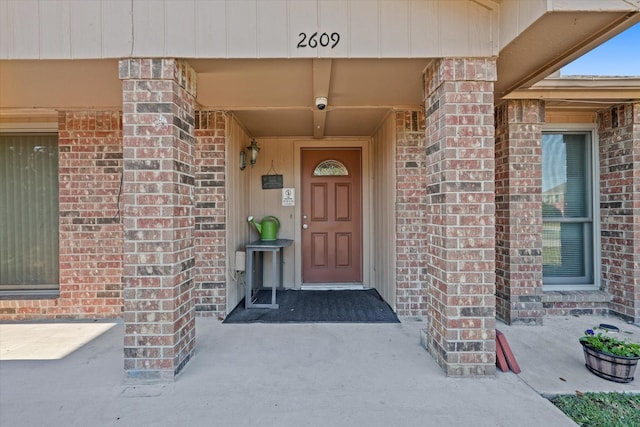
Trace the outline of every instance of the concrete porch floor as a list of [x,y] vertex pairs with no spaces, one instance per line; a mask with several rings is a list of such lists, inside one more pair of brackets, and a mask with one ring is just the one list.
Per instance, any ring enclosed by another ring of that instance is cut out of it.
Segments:
[[[207,426],[411,426],[419,425],[478,426],[570,426],[575,425],[541,395],[593,391],[611,391],[640,392],[640,379],[628,384],[617,384],[598,378],[586,370],[577,339],[585,329],[601,323],[613,324],[628,332],[633,340],[640,341],[640,328],[610,317],[586,317],[546,318],[543,327],[497,325],[505,334],[522,369],[521,375],[500,372],[493,378],[447,378],[419,343],[419,332],[425,323],[405,317],[400,324],[224,324],[213,318],[197,318],[197,350],[192,360],[175,382],[155,385],[124,385],[122,353],[123,327],[122,322],[59,322],[43,333],[41,323],[12,323],[0,326],[0,426],[128,426],[137,425],[171,426],[180,425]],[[78,329],[79,325],[94,325],[93,332]],[[66,356],[58,350],[65,346],[73,351]]]
[[635,380],[627,384],[622,384],[602,379],[589,372],[586,368],[582,348],[578,341],[586,329],[593,329],[602,323],[617,326],[621,332],[613,334],[622,340],[626,337],[635,342],[640,342],[640,327],[611,316],[558,316],[544,318],[544,326],[508,326],[499,322],[497,328],[505,334],[521,368],[520,379],[541,395],[552,397],[559,394],[571,394],[577,391],[586,392],[617,392],[640,393],[640,369],[636,370]]

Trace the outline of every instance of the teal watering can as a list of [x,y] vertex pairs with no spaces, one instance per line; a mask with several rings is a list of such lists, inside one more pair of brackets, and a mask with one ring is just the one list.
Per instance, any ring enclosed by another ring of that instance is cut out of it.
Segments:
[[272,241],[277,239],[277,234],[279,230],[280,226],[280,221],[274,216],[266,216],[263,218],[261,223],[256,222],[253,216],[249,216],[248,220],[256,229],[260,235],[261,241]]

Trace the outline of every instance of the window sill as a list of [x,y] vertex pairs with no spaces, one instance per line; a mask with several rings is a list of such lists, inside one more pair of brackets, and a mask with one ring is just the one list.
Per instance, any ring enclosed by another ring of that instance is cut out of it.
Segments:
[[37,290],[31,291],[17,290],[12,291],[0,291],[0,300],[33,300],[52,299],[56,299],[60,297],[60,292],[56,290]]

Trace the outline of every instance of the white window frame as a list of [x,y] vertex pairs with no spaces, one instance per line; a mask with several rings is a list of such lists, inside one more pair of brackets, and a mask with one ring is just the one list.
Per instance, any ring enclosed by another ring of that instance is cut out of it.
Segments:
[[590,178],[591,182],[591,190],[592,230],[593,268],[592,272],[593,276],[593,283],[581,284],[569,283],[563,284],[561,278],[553,280],[553,283],[546,283],[543,276],[543,291],[597,290],[600,289],[601,268],[600,207],[600,189],[599,144],[596,124],[547,124],[543,126],[542,133],[586,133],[590,134],[591,146],[590,158],[591,162]]

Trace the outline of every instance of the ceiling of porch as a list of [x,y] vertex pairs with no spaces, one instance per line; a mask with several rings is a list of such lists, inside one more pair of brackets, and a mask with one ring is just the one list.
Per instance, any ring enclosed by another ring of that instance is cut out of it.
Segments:
[[[250,135],[256,137],[277,136],[320,137],[372,135],[391,108],[419,108],[423,103],[422,73],[431,59],[210,59],[206,60],[188,60],[197,73],[197,101],[201,108],[228,111],[236,116]],[[122,86],[118,76],[118,60],[92,60],[70,61],[41,60],[37,61],[0,61],[0,115],[36,118],[53,115],[54,109],[97,109],[122,108]],[[326,97],[328,101],[325,110],[319,110],[315,104],[315,97]]]
[[[263,59],[259,60],[189,60],[198,74],[198,103],[204,108],[221,109],[233,112],[251,135],[258,137],[265,136],[353,136],[372,135],[390,109],[397,108],[419,108],[424,105],[423,94],[422,73],[431,60],[425,59]],[[325,110],[317,109],[315,101],[316,97],[326,97],[328,101]]]

